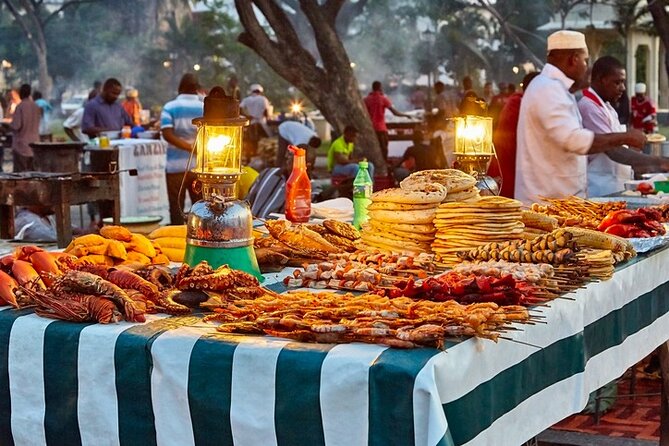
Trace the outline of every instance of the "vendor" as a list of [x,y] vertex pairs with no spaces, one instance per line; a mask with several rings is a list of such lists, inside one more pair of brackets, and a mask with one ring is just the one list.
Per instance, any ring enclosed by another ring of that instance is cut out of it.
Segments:
[[[328,151],[327,158],[327,167],[333,176],[340,176],[354,178],[357,174],[359,168],[358,163],[363,158],[355,150],[355,141],[357,137],[358,131],[355,127],[349,125],[345,127],[343,134],[332,142]],[[370,162],[368,165],[370,176],[373,180],[374,165]]]
[[616,133],[596,134],[591,130],[583,128],[576,100],[570,89],[575,82],[583,80],[587,73],[589,56],[584,34],[575,31],[561,30],[548,36],[548,49],[547,63],[539,76],[534,79],[525,93],[521,104],[518,128],[515,192],[515,198],[527,203],[538,201],[540,196],[562,198],[575,195],[585,197],[587,189],[587,155],[605,152],[625,144],[639,149],[646,143],[645,135],[636,129]]
[[[312,166],[316,154],[316,150],[321,146],[321,140],[313,129],[306,125],[298,121],[292,120],[283,121],[278,127],[279,141],[276,162],[276,166],[285,169],[287,150],[288,145],[303,146],[307,147],[307,156],[311,161]],[[310,174],[311,169],[307,170]]]
[[[584,127],[596,133],[624,132],[626,127],[619,123],[618,115],[612,104],[619,100],[625,90],[626,76],[625,68],[620,61],[611,56],[603,56],[593,64],[591,87],[583,91],[583,96],[577,105],[582,116]],[[633,179],[633,168],[635,173],[665,171],[669,170],[669,160],[644,154],[621,146],[603,153],[589,155],[587,171],[588,179],[588,196],[602,196],[623,190],[625,182]]]
[[105,82],[101,93],[86,103],[82,120],[82,132],[93,138],[99,136],[100,133],[106,131],[120,131],[125,125],[132,126],[132,121],[130,117],[121,105],[117,101],[122,91],[121,83],[116,78],[109,78]]

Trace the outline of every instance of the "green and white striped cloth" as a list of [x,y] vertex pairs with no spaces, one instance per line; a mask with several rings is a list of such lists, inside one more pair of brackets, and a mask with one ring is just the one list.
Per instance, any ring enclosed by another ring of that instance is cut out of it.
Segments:
[[669,276],[666,271],[669,250],[663,250],[618,271],[611,281],[594,284],[571,295],[576,300],[558,299],[542,311],[548,324],[529,325],[506,335],[524,343],[472,339],[449,345],[446,353],[433,349],[400,350],[365,344],[326,345],[297,343],[276,338],[219,334],[193,316],[171,318],[153,315],[145,324],[76,324],[37,317],[28,310],[0,310],[0,444],[5,445],[299,445],[518,445],[565,417],[584,408],[589,392],[617,377],[669,337]]

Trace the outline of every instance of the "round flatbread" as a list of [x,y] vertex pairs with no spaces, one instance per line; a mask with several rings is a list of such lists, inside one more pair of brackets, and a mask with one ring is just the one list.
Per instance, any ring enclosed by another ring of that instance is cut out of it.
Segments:
[[478,209],[520,209],[522,205],[520,201],[499,196],[484,196],[478,200],[465,203],[444,203],[439,206],[439,209],[457,209],[461,210]]
[[419,188],[426,184],[435,183],[440,184],[446,187],[448,193],[464,191],[475,186],[477,182],[476,178],[459,170],[453,169],[436,169],[432,170],[426,170],[415,172],[401,182],[400,188],[410,190],[414,188]]
[[383,201],[372,202],[372,203],[368,205],[367,210],[393,210],[397,211],[416,210],[435,209],[438,204],[437,203],[415,204],[410,204],[398,203]]
[[426,184],[422,187],[411,190],[406,190],[399,188],[392,188],[386,189],[373,193],[371,197],[372,202],[386,202],[406,204],[420,204],[441,203],[445,198],[448,190],[443,186],[439,184]]
[[432,223],[426,224],[396,223],[388,223],[378,220],[369,220],[368,223],[381,230],[384,230],[388,228],[391,228],[396,231],[422,234],[423,235],[433,235],[436,231],[435,227]]
[[434,234],[423,234],[415,232],[407,232],[395,230],[392,226],[380,225],[374,222],[370,222],[362,228],[366,231],[379,234],[392,239],[401,240],[407,240],[421,242],[426,242],[428,243],[434,240]]
[[381,210],[372,210],[367,212],[370,219],[390,223],[401,223],[424,224],[431,224],[435,216],[435,209],[424,209],[426,210],[403,211]]
[[388,246],[393,246],[398,248],[421,249],[429,251],[430,243],[422,242],[421,243],[407,240],[397,240],[385,237],[380,235],[369,233],[363,232],[361,239],[368,243],[373,242],[380,243],[384,244]]

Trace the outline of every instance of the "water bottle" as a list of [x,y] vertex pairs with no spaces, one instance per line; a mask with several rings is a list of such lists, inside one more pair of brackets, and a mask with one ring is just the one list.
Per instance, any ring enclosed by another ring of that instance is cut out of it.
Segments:
[[359,168],[353,183],[353,202],[354,212],[353,225],[358,229],[360,229],[361,225],[367,222],[368,218],[368,213],[367,208],[371,202],[371,197],[373,190],[373,182],[368,171],[368,162],[364,160],[359,162]]

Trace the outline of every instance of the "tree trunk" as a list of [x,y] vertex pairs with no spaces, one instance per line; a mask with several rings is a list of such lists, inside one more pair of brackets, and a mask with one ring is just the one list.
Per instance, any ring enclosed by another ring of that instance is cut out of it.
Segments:
[[666,0],[648,0],[648,8],[653,18],[653,21],[657,32],[664,46],[665,56],[664,60],[665,64],[665,70],[669,76],[669,15],[666,10]]
[[38,78],[40,91],[42,92],[44,98],[51,100],[52,99],[53,81],[48,71],[47,56],[46,50],[39,49],[35,48],[38,62]]
[[[286,13],[282,8],[280,0],[235,0],[235,6],[245,31],[239,37],[239,41],[257,53],[278,74],[301,91],[320,111],[337,132],[341,133],[346,125],[353,125],[360,131],[356,145],[375,166],[377,172],[381,175],[387,174],[387,167],[382,155],[368,114],[358,88],[358,83],[343,45],[336,31],[336,20],[344,0],[328,0],[322,4],[315,0],[299,0],[300,7],[312,28],[321,63],[301,44],[297,33]],[[261,13],[273,31],[271,38],[260,24],[254,10],[254,5]]]

